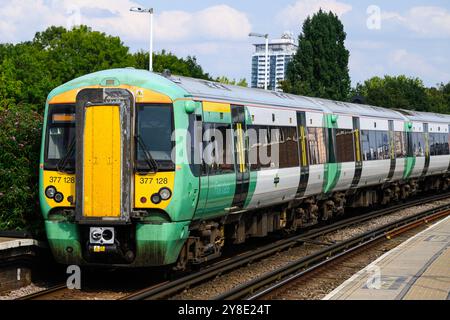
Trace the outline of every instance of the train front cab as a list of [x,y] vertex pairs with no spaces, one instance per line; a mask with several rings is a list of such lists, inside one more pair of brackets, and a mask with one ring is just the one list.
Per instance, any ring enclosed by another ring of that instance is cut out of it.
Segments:
[[174,146],[172,135],[174,127],[174,114],[173,101],[167,96],[141,88],[124,87],[120,88],[88,88],[68,91],[51,98],[45,116],[44,133],[41,156],[40,189],[40,200],[49,244],[57,261],[64,264],[92,265],[148,266],[174,263],[183,244],[188,235],[188,222],[174,220],[169,207],[174,197],[176,167],[171,157]]

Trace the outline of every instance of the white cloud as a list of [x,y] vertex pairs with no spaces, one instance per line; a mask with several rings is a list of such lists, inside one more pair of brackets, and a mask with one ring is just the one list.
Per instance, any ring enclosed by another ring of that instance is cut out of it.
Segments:
[[421,36],[432,38],[443,38],[450,37],[450,12],[444,8],[433,6],[416,6],[418,7],[413,7],[404,14],[403,15],[395,12],[386,12],[382,13],[382,19],[396,22],[402,25]]
[[277,16],[277,20],[282,23],[284,27],[291,27],[300,26],[307,17],[313,14],[321,9],[325,11],[331,11],[339,16],[341,16],[348,12],[352,10],[352,6],[348,4],[334,0],[299,0],[293,4],[289,5],[280,12],[279,12]]
[[434,79],[435,82],[439,82],[442,81],[447,82],[450,77],[450,73],[444,71],[428,61],[430,59],[426,59],[420,55],[413,53],[409,52],[404,49],[397,49],[390,52],[389,57],[389,64],[392,69],[410,76],[414,76],[422,78]]
[[373,50],[382,49],[386,47],[387,43],[381,41],[367,40],[349,40],[345,42],[347,43],[346,44],[352,53],[354,49],[363,50]]
[[245,13],[243,13],[227,5],[216,5],[194,13],[189,13],[181,11],[168,11],[161,14],[157,18],[155,29],[156,36],[167,41],[185,40],[190,36],[194,36],[198,39],[200,38],[230,40],[239,40],[246,39],[248,34],[251,30],[251,25]]
[[[149,37],[149,20],[146,16],[128,11],[132,6],[141,6],[132,0],[117,0],[113,1],[107,0],[54,0],[50,1],[40,0],[0,0],[0,38],[2,42],[16,42],[31,39],[36,31],[43,30],[52,25],[61,25],[66,27],[71,24],[85,24],[96,30],[119,36],[125,40],[134,41],[141,41]],[[231,40],[245,39],[250,30],[251,26],[246,14],[226,5],[217,5],[196,12],[176,11],[169,11],[155,12],[155,39],[170,42],[185,40],[190,38],[201,39],[206,38],[210,39]]]

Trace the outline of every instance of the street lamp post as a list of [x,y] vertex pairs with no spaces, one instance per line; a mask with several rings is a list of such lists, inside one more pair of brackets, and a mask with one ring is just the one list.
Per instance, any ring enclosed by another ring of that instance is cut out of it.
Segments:
[[249,33],[249,37],[260,37],[265,38],[265,77],[264,90],[267,90],[268,88],[268,80],[269,60],[269,49],[268,51],[269,43],[269,34],[265,34],[255,33],[251,32],[253,33]]
[[145,8],[133,7],[129,10],[133,12],[144,13],[149,13],[150,15],[150,42],[149,61],[149,70],[152,71],[153,71],[153,15],[154,11],[153,8]]

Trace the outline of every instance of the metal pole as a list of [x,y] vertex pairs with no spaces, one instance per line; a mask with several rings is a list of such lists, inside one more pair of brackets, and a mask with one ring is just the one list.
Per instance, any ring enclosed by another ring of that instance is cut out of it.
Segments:
[[150,43],[149,60],[149,69],[152,73],[153,69],[153,9],[154,8],[150,9]]
[[268,76],[269,64],[270,66],[269,57],[269,52],[268,48],[269,42],[268,35],[265,36],[266,41],[265,46],[265,58],[266,62],[265,75],[265,90],[268,90],[268,80],[269,82]]

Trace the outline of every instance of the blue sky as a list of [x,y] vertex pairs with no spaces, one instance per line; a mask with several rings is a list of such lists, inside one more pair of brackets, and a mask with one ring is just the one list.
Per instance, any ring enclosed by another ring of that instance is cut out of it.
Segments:
[[298,37],[304,18],[321,8],[331,10],[340,16],[347,33],[346,45],[350,52],[350,73],[353,84],[375,76],[406,74],[423,79],[426,85],[450,81],[450,2],[441,0],[415,0],[411,1],[401,0],[392,1],[380,0],[283,0],[276,1],[238,0],[150,0],[0,0],[0,42],[18,42],[31,39],[35,33],[51,25],[72,26],[78,24],[86,24],[97,30],[121,37],[126,45],[133,51],[148,48],[149,22],[145,15],[129,13],[128,8],[138,5],[155,7],[155,50],[165,49],[181,56],[195,55],[205,70],[215,76],[226,76],[230,78],[250,78],[250,65],[254,39],[247,38],[250,31],[268,33],[274,38],[279,37],[283,31],[291,31]]

